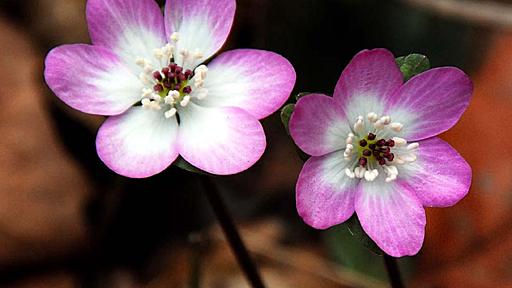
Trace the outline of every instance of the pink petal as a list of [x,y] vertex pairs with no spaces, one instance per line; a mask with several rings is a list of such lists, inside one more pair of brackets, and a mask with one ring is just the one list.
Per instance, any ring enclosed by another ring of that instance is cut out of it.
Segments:
[[86,113],[104,115],[115,115],[123,112],[140,100],[142,85],[135,75],[133,75],[127,67],[121,63],[117,56],[105,48],[82,44],[60,46],[50,51],[45,61],[45,69],[44,74],[47,84],[60,99],[73,108]]
[[[109,48],[113,51],[128,65],[133,69],[139,69],[135,63],[138,57],[142,57],[148,60],[154,60],[154,49],[162,47],[166,42],[164,23],[162,13],[157,3],[153,0],[87,0],[86,13],[90,36],[93,44]],[[157,62],[152,64],[157,68]]]
[[265,134],[261,125],[257,119],[247,112],[239,108],[230,107],[214,108],[202,107],[192,102],[183,109],[179,109],[180,123],[180,129],[178,143],[181,156],[190,163],[200,169],[213,174],[224,175],[239,173],[251,167],[263,154],[266,144]]
[[372,50],[364,50],[355,55],[354,57],[343,71],[339,79],[334,92],[334,99],[342,105],[345,114],[351,123],[355,121],[356,117],[360,115],[364,116],[370,112],[374,112],[380,115],[384,111],[385,105],[385,99],[392,93],[402,85],[403,77],[396,63],[395,58],[392,53],[385,49],[374,49]]
[[[165,7],[165,24],[168,37],[175,32],[179,32],[179,40],[177,43],[177,51],[186,50],[193,52],[196,50],[203,54],[203,59],[194,59],[184,64],[185,68],[193,68],[216,53],[222,46],[228,37],[234,18],[236,7],[236,0],[167,0]],[[181,64],[183,60],[182,56],[178,53],[176,61]]]
[[296,202],[298,213],[308,225],[318,229],[325,229],[343,222],[350,218],[354,211],[354,198],[356,191],[356,185],[360,179],[354,180],[346,176],[344,170],[348,165],[343,156],[343,152],[336,152],[320,157],[311,157],[305,164],[299,176],[296,187]]
[[138,106],[132,108],[122,115],[109,117],[99,129],[96,141],[97,152],[102,161],[112,170],[121,175],[133,178],[142,178],[152,176],[166,169],[178,156],[178,151],[176,143],[178,132],[178,124],[175,118],[166,119],[162,111],[158,111],[147,109]]
[[388,105],[389,115],[392,115],[392,120],[404,124],[404,128],[401,133],[403,137],[411,141],[425,139],[439,134],[451,128],[458,120],[469,104],[473,89],[471,79],[462,71],[453,67],[442,67],[429,70],[414,77],[408,81],[394,94],[388,100]]
[[283,57],[275,53],[266,51],[250,49],[239,49],[226,52],[215,58],[208,66],[208,74],[205,81],[204,87],[208,89],[208,96],[201,101],[201,105],[214,107],[223,106],[239,107],[250,113],[257,118],[261,119],[271,114],[281,107],[287,100],[294,86],[296,77],[293,66]]
[[400,166],[400,177],[404,178],[407,189],[415,192],[415,194],[424,206],[435,207],[446,207],[454,205],[468,193],[471,183],[471,168],[465,160],[446,142],[438,138],[431,138],[426,140],[421,141],[418,150],[418,158],[415,162]]
[[361,181],[361,186],[355,197],[355,210],[364,230],[370,237],[383,251],[392,256],[398,257],[417,254],[423,244],[426,220],[425,212],[421,204],[412,191],[406,189],[403,185],[399,185],[398,181],[387,183],[383,181],[384,177],[379,177],[374,182]]
[[289,123],[290,133],[293,139],[299,148],[310,155],[319,156],[344,148],[347,136],[351,131],[341,109],[337,104],[332,97],[327,96],[320,94],[311,94],[301,97],[298,101],[293,112]]

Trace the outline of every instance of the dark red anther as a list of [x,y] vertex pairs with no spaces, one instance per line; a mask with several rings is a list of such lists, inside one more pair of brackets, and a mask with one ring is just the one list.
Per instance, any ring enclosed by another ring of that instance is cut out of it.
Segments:
[[176,74],[180,74],[183,70],[183,68],[179,66],[177,66],[174,71],[175,71]]
[[376,150],[374,150],[373,153],[374,156],[379,157],[380,157],[380,152]]
[[367,140],[375,140],[376,136],[375,134],[371,133],[369,133],[367,138],[369,139]]
[[367,145],[367,141],[364,139],[363,139],[359,141],[359,145],[362,147],[365,147]]
[[164,67],[161,71],[163,75],[168,75],[170,71],[170,68],[168,67]]
[[163,91],[163,89],[162,85],[158,84],[157,84],[153,87],[154,91],[155,91],[159,93],[159,92]]
[[187,86],[183,88],[183,92],[186,94],[190,94],[192,91],[191,87],[189,86]]
[[380,150],[381,152],[385,154],[390,152],[390,148],[388,147],[382,147]]
[[176,75],[175,73],[171,72],[170,71],[167,75],[169,79],[174,79]]
[[383,139],[381,139],[377,141],[376,144],[376,145],[380,147],[385,145],[386,143],[387,142]]
[[395,141],[391,139],[389,139],[386,143],[386,145],[390,147],[394,147],[395,145]]
[[165,88],[170,89],[172,88],[172,83],[168,81],[166,81],[162,84],[164,84]]
[[374,144],[369,144],[369,146],[368,146],[371,150],[375,150],[376,149],[376,145]]
[[187,69],[184,74],[186,74],[184,75],[188,78],[187,79],[192,75],[192,71],[189,69]]
[[386,164],[386,160],[384,158],[380,158],[379,160],[378,158],[378,163],[381,165],[385,165]]
[[361,153],[365,156],[367,156],[367,157],[372,155],[372,152],[370,150],[366,149]]
[[169,65],[170,70],[173,72],[175,71],[178,66],[177,64],[173,63]]
[[389,161],[393,161],[394,157],[394,155],[395,154],[391,153],[387,155],[386,156],[387,160]]
[[160,72],[159,71],[155,71],[154,73],[153,71],[153,76],[156,80],[160,81],[162,80],[162,76]]
[[188,78],[183,74],[179,74],[178,77],[179,80],[182,81],[186,80]]
[[367,158],[363,157],[362,156],[359,160],[359,165],[363,166],[364,168],[367,164],[367,160],[368,162]]

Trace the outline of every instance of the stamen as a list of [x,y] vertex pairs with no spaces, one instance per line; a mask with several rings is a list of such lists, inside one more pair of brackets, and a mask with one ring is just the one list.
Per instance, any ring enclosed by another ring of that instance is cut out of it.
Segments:
[[373,181],[378,177],[379,173],[377,169],[372,169],[374,170],[366,170],[368,171],[364,172],[364,176],[365,180],[369,181],[369,182]]
[[138,57],[135,62],[138,66],[143,67],[148,63],[147,60],[141,57]]
[[190,101],[190,97],[191,96],[188,95],[184,96],[182,102],[181,100],[180,104],[182,107],[186,107]]
[[162,49],[158,48],[154,49],[153,51],[155,58],[160,59],[162,59],[164,57],[164,53]]
[[394,122],[389,125],[392,130],[396,132],[400,132],[402,130],[403,126],[403,124],[396,122]]
[[378,115],[376,113],[372,112],[368,113],[367,116],[368,120],[372,123],[376,122],[378,119]]
[[408,145],[407,146],[407,150],[413,150],[418,148],[419,147],[419,143],[417,142],[413,142],[415,143],[412,143]]
[[358,166],[354,169],[354,173],[357,178],[363,178],[366,171],[366,168],[359,166]]
[[174,42],[180,41],[179,40],[180,36],[178,32],[173,32],[170,37],[170,40]]
[[404,145],[408,143],[407,142],[405,139],[398,137],[393,137],[392,139],[397,147],[405,146]]
[[364,130],[364,123],[363,118],[362,116],[358,116],[355,123],[353,127],[355,132],[360,133],[362,133]]
[[172,117],[175,116],[176,112],[177,114],[177,109],[173,107],[174,108],[172,108],[164,113],[165,118],[167,118],[167,119]]
[[346,168],[345,171],[346,175],[350,178],[352,179],[355,178],[355,173],[348,168]]

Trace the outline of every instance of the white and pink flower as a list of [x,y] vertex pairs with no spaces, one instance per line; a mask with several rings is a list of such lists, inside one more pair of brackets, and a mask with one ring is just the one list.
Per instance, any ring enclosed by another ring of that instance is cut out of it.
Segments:
[[49,86],[61,100],[75,109],[92,114],[110,116],[99,130],[96,142],[98,155],[109,168],[122,175],[136,178],[147,177],[163,171],[180,155],[191,164],[207,172],[221,175],[238,173],[250,167],[261,157],[266,145],[265,135],[259,120],[273,113],[286,101],[295,83],[295,73],[291,64],[284,58],[272,52],[249,49],[232,50],[221,54],[207,65],[201,64],[219,50],[227,38],[233,22],[236,6],[235,0],[167,0],[163,18],[160,8],[154,0],[88,0],[86,12],[92,45],[84,44],[64,45],[51,50],[46,58],[45,79]]
[[385,253],[396,257],[416,254],[422,246],[426,221],[424,207],[447,207],[455,204],[467,194],[471,181],[471,168],[461,156],[448,144],[435,136],[447,130],[455,124],[468,105],[472,92],[472,83],[465,73],[455,67],[444,67],[432,69],[415,76],[405,83],[393,55],[385,49],[363,50],[355,56],[344,70],[336,86],[333,97],[317,94],[310,94],[299,99],[289,122],[291,136],[301,149],[312,156],[305,164],[300,174],[296,187],[296,203],[298,212],[307,224],[318,229],[324,229],[342,223],[356,213],[364,230]]

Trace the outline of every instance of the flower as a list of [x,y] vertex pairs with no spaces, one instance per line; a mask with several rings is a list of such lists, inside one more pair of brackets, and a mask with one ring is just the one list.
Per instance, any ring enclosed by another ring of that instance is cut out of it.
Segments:
[[157,174],[166,168],[180,155],[191,164],[207,172],[222,175],[237,173],[249,168],[261,157],[266,145],[265,135],[259,120],[276,111],[287,99],[295,83],[295,71],[286,59],[272,52],[250,49],[239,49],[222,53],[207,65],[201,64],[219,50],[228,36],[234,17],[236,4],[235,0],[175,0],[166,2],[164,16],[155,0],[88,0],[86,10],[87,21],[92,44],[63,45],[50,51],[46,58],[44,75],[48,85],[60,99],[73,108],[86,113],[109,116],[98,131],[96,142],[97,152],[102,161],[112,170],[127,177],[140,178]]
[[363,50],[355,56],[341,74],[332,97],[319,94],[310,94],[299,99],[290,120],[290,133],[296,144],[305,152],[311,155],[300,173],[296,187],[296,203],[298,212],[307,224],[318,229],[324,229],[343,222],[356,213],[363,229],[386,254],[397,257],[416,254],[422,246],[426,221],[424,207],[445,207],[454,205],[468,193],[471,180],[471,168],[463,158],[448,144],[435,136],[445,131],[454,125],[468,105],[472,92],[472,81],[459,69],[452,67],[444,67],[432,69],[415,76],[405,83],[393,55],[386,49]]

